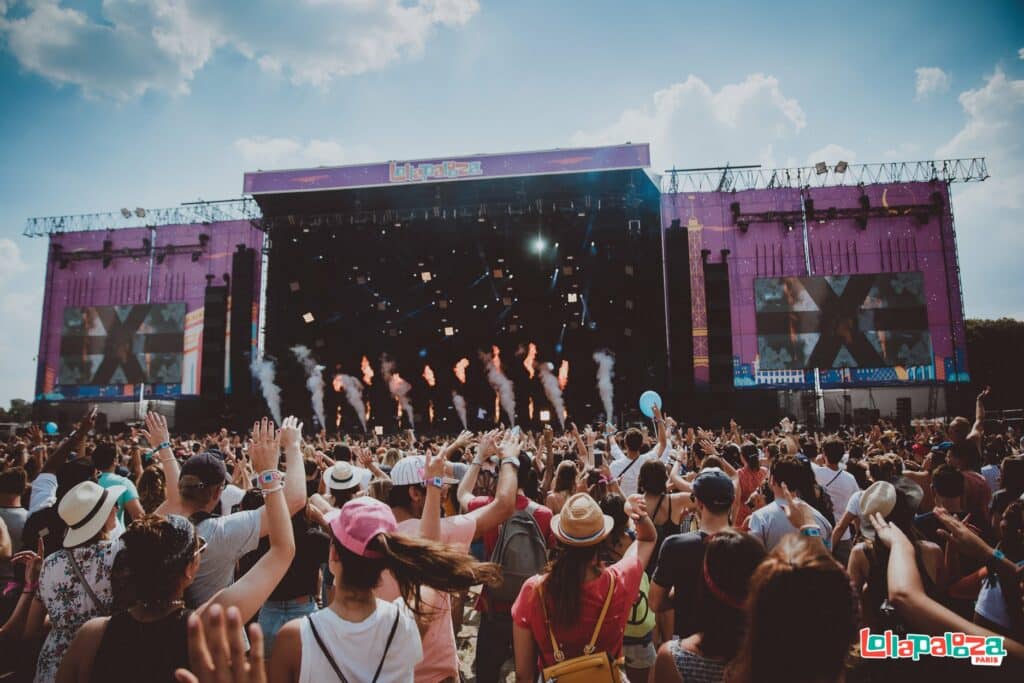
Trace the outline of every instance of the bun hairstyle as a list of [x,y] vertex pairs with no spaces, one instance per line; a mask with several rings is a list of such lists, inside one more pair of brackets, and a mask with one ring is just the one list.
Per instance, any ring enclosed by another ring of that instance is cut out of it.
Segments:
[[193,525],[189,520],[178,515],[163,516],[150,514],[135,520],[121,536],[124,547],[117,556],[115,563],[115,580],[123,593],[117,601],[128,607],[138,604],[148,607],[164,607],[169,605],[177,598],[186,569],[193,560],[198,546],[198,538]]

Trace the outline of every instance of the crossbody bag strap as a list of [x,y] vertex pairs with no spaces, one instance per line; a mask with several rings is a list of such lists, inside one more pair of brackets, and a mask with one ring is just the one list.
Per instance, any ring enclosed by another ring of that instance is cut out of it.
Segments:
[[79,566],[72,549],[66,549],[65,551],[68,555],[72,569],[96,609],[102,612],[103,610],[101,604],[87,580],[85,579],[84,575]]
[[554,656],[556,662],[561,662],[565,659],[564,654],[559,646],[554,634],[548,614],[542,586],[543,582],[537,583],[537,594],[540,601],[552,647]]
[[589,643],[584,649],[584,654],[588,655],[594,652],[595,646],[604,622],[607,613],[611,603],[615,585],[615,575],[609,572],[610,583],[607,595],[594,631],[591,639]]
[[311,629],[313,635],[320,649],[326,658],[339,679],[343,683],[348,683],[347,679],[343,674],[332,656],[326,647],[317,630],[311,617],[313,615],[307,615],[306,619]]
[[618,476],[617,479],[621,480],[625,473],[629,471],[640,459],[641,459],[639,455],[638,457],[632,460],[623,470]]
[[379,677],[388,652],[394,638],[400,618],[400,608],[396,604],[396,613],[384,650],[371,683],[376,683]]

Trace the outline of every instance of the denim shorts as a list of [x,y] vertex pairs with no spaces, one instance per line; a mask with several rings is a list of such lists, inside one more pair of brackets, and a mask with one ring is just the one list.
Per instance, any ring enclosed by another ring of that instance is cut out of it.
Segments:
[[306,602],[286,601],[267,601],[260,610],[258,621],[264,636],[264,649],[266,658],[271,655],[276,635],[283,626],[290,621],[302,618],[318,610],[316,602],[310,597]]

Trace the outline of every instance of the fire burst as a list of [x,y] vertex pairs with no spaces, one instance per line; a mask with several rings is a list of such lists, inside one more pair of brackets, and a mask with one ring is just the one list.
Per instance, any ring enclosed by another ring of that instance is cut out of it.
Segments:
[[344,385],[341,374],[336,374],[333,379],[332,384],[333,388],[336,393],[343,391]]
[[537,346],[532,342],[528,344],[528,349],[523,364],[527,372],[530,379],[533,379],[535,375],[535,364],[537,352]]
[[528,407],[528,417],[532,420],[534,416],[534,402],[532,397],[530,397]]
[[558,373],[558,380],[559,388],[563,390],[565,389],[568,383],[569,373],[569,362],[566,360],[562,360]]
[[423,372],[422,376],[427,383],[429,387],[434,387],[436,383],[435,375],[432,369],[429,365],[426,365]]
[[434,406],[433,402],[429,400],[428,407],[428,412],[429,420],[430,424],[433,424],[435,415]]
[[370,387],[374,376],[374,372],[367,357],[363,355],[361,362],[361,367],[363,383]]
[[466,384],[466,371],[470,363],[470,362],[467,358],[463,358],[458,361],[454,367],[454,372],[457,378],[462,384]]

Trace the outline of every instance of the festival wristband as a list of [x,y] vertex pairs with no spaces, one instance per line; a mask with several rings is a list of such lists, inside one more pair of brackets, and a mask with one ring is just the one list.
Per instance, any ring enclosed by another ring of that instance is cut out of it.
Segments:
[[154,450],[154,452],[157,451],[164,449],[170,449],[172,444],[168,441],[162,441]]
[[501,465],[508,464],[513,465],[517,470],[519,466],[519,462],[518,458],[510,456],[506,456],[501,459]]
[[258,479],[261,486],[277,483],[283,483],[284,476],[279,470],[265,470],[259,474]]
[[34,582],[26,582],[24,586],[23,591],[24,592],[34,593],[38,588],[39,584],[38,580]]
[[444,479],[439,476],[428,479],[424,482],[433,487],[438,489],[442,489],[444,485]]
[[804,526],[806,527],[801,527],[800,532],[801,535],[809,537],[822,537],[821,530],[816,526]]

